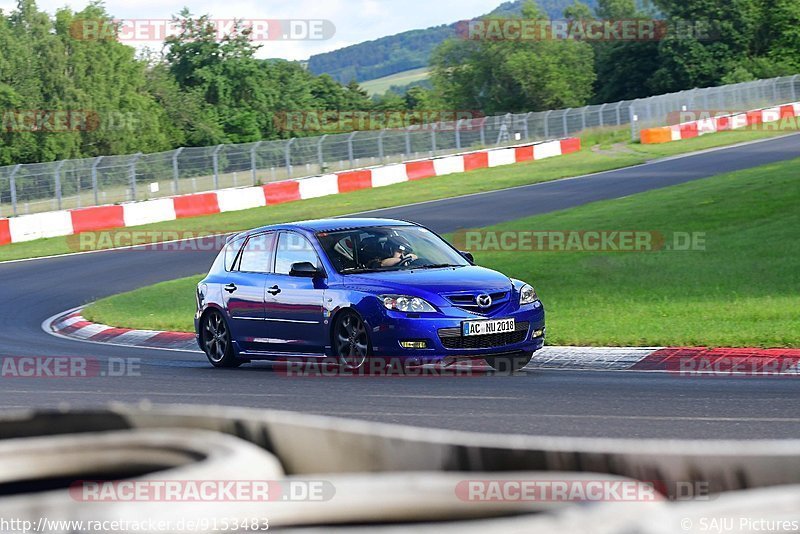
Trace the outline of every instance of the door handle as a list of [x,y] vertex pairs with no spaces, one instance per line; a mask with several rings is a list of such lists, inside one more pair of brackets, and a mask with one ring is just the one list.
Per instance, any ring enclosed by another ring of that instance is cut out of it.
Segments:
[[281,291],[280,287],[276,285],[267,290],[267,292],[273,295],[273,296],[279,294]]
[[232,294],[233,293],[238,289],[237,287],[234,283],[230,283],[224,287],[224,290]]

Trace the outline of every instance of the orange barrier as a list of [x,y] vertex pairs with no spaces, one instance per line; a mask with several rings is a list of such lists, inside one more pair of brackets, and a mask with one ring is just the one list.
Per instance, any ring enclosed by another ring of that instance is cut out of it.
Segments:
[[534,159],[534,151],[533,146],[527,146],[523,147],[517,147],[515,150],[516,161],[519,162],[525,161],[529,161]]
[[560,140],[561,145],[561,149],[562,155],[577,152],[581,150],[581,142],[579,138],[571,138],[567,139]]
[[464,170],[469,171],[482,168],[488,168],[488,152],[475,152],[463,155],[464,163]]
[[176,218],[185,218],[218,213],[220,212],[217,194],[213,192],[211,193],[205,193],[176,197],[173,199]]
[[11,242],[10,228],[8,219],[0,219],[0,245],[10,244]]
[[436,176],[436,172],[434,166],[433,160],[427,160],[425,161],[410,162],[405,164],[406,168],[406,172],[409,180],[416,180]]
[[670,127],[659,127],[655,128],[650,128],[641,131],[641,144],[655,144],[668,142],[672,141],[672,133]]
[[344,193],[372,187],[372,172],[369,170],[359,170],[353,171],[338,173],[338,185],[340,193]]
[[278,204],[300,200],[301,198],[299,187],[299,183],[296,181],[284,181],[278,182],[269,183],[263,186],[264,194],[268,205]]
[[124,215],[124,207],[117,205],[112,206],[104,206],[94,207],[72,210],[70,213],[72,219],[73,233],[78,234],[84,232],[96,231],[125,226]]

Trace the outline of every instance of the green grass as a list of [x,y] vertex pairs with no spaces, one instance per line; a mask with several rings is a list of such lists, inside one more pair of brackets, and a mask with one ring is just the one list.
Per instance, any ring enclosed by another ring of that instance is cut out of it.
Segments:
[[[633,153],[598,154],[591,151],[590,147],[596,144],[607,149],[629,137],[625,129],[606,129],[592,131],[583,136],[584,148],[581,152],[551,159],[480,170],[337,195],[278,205],[200,217],[163,222],[128,228],[132,231],[175,232],[192,232],[203,235],[238,231],[267,224],[345,214],[510,187],[541,182],[635,165],[657,158],[775,136],[783,132],[754,132],[746,131],[726,132],[678,142],[659,145],[644,145],[633,143],[626,145]],[[70,253],[81,250],[77,236],[65,236],[0,246],[0,261],[13,260]]]
[[361,82],[359,85],[371,95],[377,94],[382,95],[393,86],[405,86],[412,83],[428,79],[430,75],[427,67],[422,67],[401,72],[380,78]]
[[102,299],[84,309],[83,316],[91,321],[109,325],[140,329],[193,332],[193,318],[195,311],[195,290],[197,283],[206,275],[197,275],[191,277],[159,283],[136,290]]
[[[477,263],[534,283],[548,310],[548,344],[635,346],[680,345],[800,347],[800,209],[800,159],[715,177],[623,198],[510,222],[489,228],[496,231],[561,230],[624,230],[655,231],[670,237],[673,232],[703,232],[706,250],[633,252],[475,252]],[[197,276],[153,286],[99,301],[85,310],[86,318],[117,326],[191,331],[194,308],[194,286],[201,277]]]

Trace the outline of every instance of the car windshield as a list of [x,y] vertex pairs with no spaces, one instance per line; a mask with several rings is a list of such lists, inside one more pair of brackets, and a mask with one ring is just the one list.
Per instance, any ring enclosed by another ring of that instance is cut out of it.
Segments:
[[336,270],[344,275],[365,272],[458,267],[469,265],[465,258],[434,233],[422,227],[409,226],[361,228],[343,231],[318,233],[317,237],[325,253]]

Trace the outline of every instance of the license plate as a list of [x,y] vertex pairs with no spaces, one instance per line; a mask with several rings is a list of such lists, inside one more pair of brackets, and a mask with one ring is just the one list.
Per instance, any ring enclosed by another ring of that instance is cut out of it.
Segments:
[[515,331],[515,319],[486,320],[466,321],[462,323],[462,332],[463,336],[472,336],[494,334],[511,332]]

